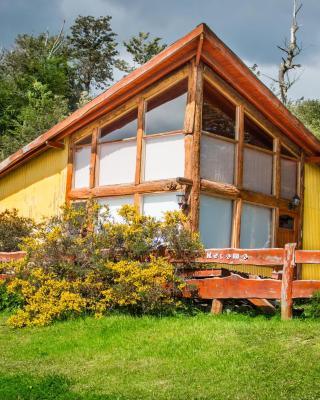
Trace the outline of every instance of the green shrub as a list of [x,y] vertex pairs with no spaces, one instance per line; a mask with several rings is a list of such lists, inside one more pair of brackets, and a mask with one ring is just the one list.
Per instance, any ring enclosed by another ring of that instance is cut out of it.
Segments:
[[11,311],[12,310],[19,308],[21,308],[23,304],[23,298],[18,293],[10,291],[9,292],[7,284],[5,281],[1,281],[3,282],[0,282],[0,311],[7,310]]
[[22,217],[18,215],[18,211],[15,209],[10,210],[6,210],[0,213],[0,251],[7,252],[18,251],[21,244],[24,238],[28,236],[32,231],[35,226],[35,222],[30,218]]
[[306,302],[305,300],[303,306],[304,311],[303,313],[305,317],[318,318],[320,317],[320,291],[316,291],[318,292],[315,292],[310,300]]

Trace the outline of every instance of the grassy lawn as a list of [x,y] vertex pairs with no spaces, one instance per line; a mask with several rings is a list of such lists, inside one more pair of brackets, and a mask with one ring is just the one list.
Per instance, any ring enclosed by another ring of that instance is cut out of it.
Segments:
[[54,324],[50,327],[14,330],[4,326],[5,317],[1,316],[0,337],[0,400],[23,399],[70,399],[74,400],[123,399],[208,399],[213,400],[224,399],[289,399],[320,399],[320,322],[297,320],[285,323],[275,318],[271,320],[234,315],[224,315],[217,317],[209,315],[200,315],[195,317],[155,318],[134,318],[127,316],[115,316],[98,320],[89,318]]

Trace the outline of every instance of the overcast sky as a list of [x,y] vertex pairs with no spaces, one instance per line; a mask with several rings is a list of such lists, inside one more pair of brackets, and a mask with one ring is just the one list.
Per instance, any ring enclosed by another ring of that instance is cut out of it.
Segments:
[[[159,1],[149,0],[0,0],[0,46],[9,48],[13,43],[15,36],[20,33],[38,34],[48,29],[52,33],[57,33],[64,19],[69,27],[77,15],[112,15],[112,28],[119,35],[119,41],[123,41],[140,31],[149,31],[153,34],[162,37],[168,44],[178,39],[203,21],[236,53],[249,65],[258,64],[263,73],[275,76],[280,58],[280,51],[276,48],[276,44],[282,44],[284,38],[289,36],[289,29],[291,20],[292,0],[163,0]],[[303,0],[303,8],[299,17],[300,24],[299,37],[304,49],[298,61],[303,65],[303,73],[299,81],[291,91],[291,97],[320,98],[320,0]]]

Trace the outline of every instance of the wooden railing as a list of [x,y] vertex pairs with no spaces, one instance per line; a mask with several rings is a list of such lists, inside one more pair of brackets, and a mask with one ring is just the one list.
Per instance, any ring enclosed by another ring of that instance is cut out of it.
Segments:
[[23,251],[17,251],[15,252],[0,252],[0,262],[8,262],[17,260],[22,259],[25,255],[26,253]]
[[293,299],[298,298],[308,298],[312,297],[313,293],[320,290],[320,280],[294,280],[295,268],[297,264],[320,264],[320,251],[296,250],[296,244],[287,244],[284,249],[279,248],[271,249],[208,249],[204,258],[197,259],[196,262],[202,264],[225,264],[234,266],[236,271],[236,265],[245,265],[268,266],[272,268],[276,266],[282,266],[282,280],[268,279],[244,278],[236,274],[224,277],[216,277],[212,270],[208,269],[195,271],[189,277],[185,277],[187,285],[184,291],[184,297],[193,297],[196,290],[196,296],[203,299],[276,299],[281,300],[281,318],[285,320],[292,319]]

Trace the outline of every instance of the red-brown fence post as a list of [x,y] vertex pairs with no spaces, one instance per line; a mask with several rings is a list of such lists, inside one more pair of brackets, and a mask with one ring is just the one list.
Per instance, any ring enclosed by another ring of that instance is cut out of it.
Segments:
[[296,243],[285,244],[285,255],[284,260],[282,280],[281,291],[281,320],[288,320],[292,318],[292,311],[293,305],[292,292],[293,280],[295,264],[295,253]]

